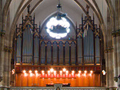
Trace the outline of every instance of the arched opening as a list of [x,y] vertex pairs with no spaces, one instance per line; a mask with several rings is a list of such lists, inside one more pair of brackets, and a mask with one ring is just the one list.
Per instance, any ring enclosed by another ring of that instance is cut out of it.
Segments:
[[11,76],[13,76],[15,81],[14,86],[40,86],[38,87],[53,86],[57,83],[60,83],[66,86],[77,87],[93,87],[102,86],[102,84],[101,84],[103,76],[101,71],[104,66],[102,61],[104,56],[103,55],[103,48],[101,48],[102,43],[104,43],[100,40],[104,38],[102,36],[101,29],[95,24],[94,23],[94,19],[91,19],[91,16],[87,15],[89,16],[85,16],[85,21],[82,17],[82,24],[80,24],[78,28],[76,24],[75,30],[71,23],[71,28],[70,32],[75,32],[69,34],[64,38],[57,40],[59,39],[54,39],[47,35],[47,32],[45,27],[48,20],[43,24],[42,28],[38,28],[31,16],[26,17],[28,18],[23,19],[20,27],[16,27],[15,41],[16,43],[14,51],[14,60],[14,64],[15,74]]

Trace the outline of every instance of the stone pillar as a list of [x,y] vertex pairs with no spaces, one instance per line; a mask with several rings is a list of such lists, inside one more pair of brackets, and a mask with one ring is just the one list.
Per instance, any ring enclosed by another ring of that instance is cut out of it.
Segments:
[[7,25],[6,32],[7,30],[4,41],[5,42],[4,45],[7,50],[4,50],[5,55],[4,60],[5,64],[4,62],[4,80],[3,78],[4,82],[4,86],[8,86],[6,87],[10,86],[10,80],[11,66],[11,55],[12,51],[11,53],[12,49],[11,40],[13,40],[9,37],[11,37],[11,35],[9,31],[11,30],[9,30],[10,28],[10,21],[9,23],[10,19],[9,13],[8,11],[7,20],[6,27]]
[[[0,86],[2,86],[2,75],[3,77],[2,72],[2,60],[1,62],[2,54],[2,37],[0,35]],[[0,32],[2,29],[2,0],[0,0]]]
[[106,71],[107,71],[106,75],[107,87],[111,88],[114,87],[114,69],[113,56],[113,48],[112,41],[112,37],[111,30],[112,32],[114,25],[113,27],[113,22],[110,18],[110,13],[108,9],[107,11],[107,24],[106,37],[106,50],[105,48],[106,52],[106,56],[105,54],[106,60]]
[[[118,44],[117,47],[118,45],[118,57],[119,55],[118,60],[118,64],[119,62],[118,67],[118,73],[120,76],[120,37],[119,35],[117,40]],[[120,29],[120,0],[118,2],[118,13],[119,15],[118,14],[119,26],[119,31]]]
[[[117,49],[118,47],[118,61],[117,59],[118,65],[118,77],[120,74],[120,37],[119,35],[117,40],[118,42]],[[119,24],[119,31],[120,29],[120,0],[118,2],[118,15],[119,17],[118,16]],[[120,78],[118,84],[119,90],[120,88]]]
[[112,61],[113,56],[113,52],[112,48],[108,47],[107,47],[105,55],[106,63],[106,83],[107,81],[106,87],[111,87],[109,88],[114,87],[114,74],[113,69],[114,71],[113,63],[113,59]]
[[106,78],[106,87],[109,87],[109,70],[108,59],[108,55],[106,51],[105,55],[106,65],[106,73],[107,71]]
[[[118,72],[118,77],[120,74],[120,36],[117,36],[117,58],[118,68],[117,66]],[[118,79],[118,87],[120,90],[120,79]]]
[[[10,32],[9,27],[10,29],[9,24],[10,19],[9,16],[9,12],[6,17],[7,17],[4,23],[2,19],[2,30],[6,31],[5,34],[5,35],[0,36],[0,80],[1,78],[0,82],[0,86],[7,87],[8,87],[10,83],[10,79],[9,81],[10,77],[10,70],[11,58],[10,57],[11,53],[10,52],[11,50],[10,45],[11,47],[10,41],[10,37],[9,30]],[[3,17],[3,14],[2,15]]]
[[[114,73],[114,77],[118,77],[118,67],[117,58],[118,60],[117,53],[117,42],[116,37],[113,37],[113,61]],[[117,83],[114,79],[114,86],[117,87]]]

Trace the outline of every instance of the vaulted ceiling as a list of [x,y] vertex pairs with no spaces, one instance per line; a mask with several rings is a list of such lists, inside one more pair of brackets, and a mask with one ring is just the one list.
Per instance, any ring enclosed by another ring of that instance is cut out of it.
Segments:
[[[16,24],[20,24],[22,19],[21,20],[23,14],[23,16],[27,15],[27,7],[30,3],[30,12],[32,16],[35,14],[35,18],[36,24],[43,23],[47,17],[54,13],[57,10],[56,5],[58,4],[58,0],[2,0],[2,4],[3,12],[7,15],[9,11],[10,19],[10,30],[14,30],[12,32],[14,31],[15,27]],[[75,25],[76,21],[79,25],[81,22],[81,17],[86,15],[86,5],[89,5],[90,7],[89,13],[93,18],[93,13],[95,18],[95,23],[99,25],[104,25],[105,28],[107,24],[107,9],[112,10],[113,10],[115,5],[114,4],[113,0],[60,0],[62,7],[62,12],[63,12],[67,13],[68,17],[72,20]]]

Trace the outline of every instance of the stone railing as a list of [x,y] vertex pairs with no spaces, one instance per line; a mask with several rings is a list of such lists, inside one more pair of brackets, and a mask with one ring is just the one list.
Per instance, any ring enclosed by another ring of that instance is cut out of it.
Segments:
[[59,90],[108,90],[104,87],[63,87]]
[[102,87],[60,87],[60,89],[58,89],[55,87],[11,87],[10,90],[108,90],[106,88]]
[[10,90],[56,90],[56,88],[54,87],[11,87]]

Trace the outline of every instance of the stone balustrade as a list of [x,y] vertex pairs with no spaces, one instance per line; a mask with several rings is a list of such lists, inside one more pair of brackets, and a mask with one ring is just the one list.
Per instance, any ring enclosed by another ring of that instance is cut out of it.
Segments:
[[107,90],[107,88],[103,87],[60,87],[60,89],[58,89],[55,87],[11,87],[10,90]]

